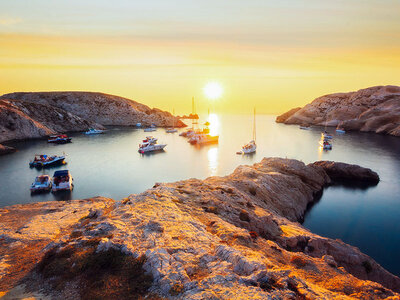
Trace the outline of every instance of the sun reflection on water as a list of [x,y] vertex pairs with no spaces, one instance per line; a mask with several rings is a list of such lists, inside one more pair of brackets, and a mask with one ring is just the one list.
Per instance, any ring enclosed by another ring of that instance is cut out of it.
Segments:
[[214,113],[211,113],[209,116],[209,120],[210,126],[209,124],[210,133],[208,133],[212,136],[217,136],[219,133],[220,123],[218,115]]
[[209,173],[210,171],[210,176],[214,176],[217,174],[218,168],[218,147],[212,147],[214,148],[210,148],[207,153],[208,161]]

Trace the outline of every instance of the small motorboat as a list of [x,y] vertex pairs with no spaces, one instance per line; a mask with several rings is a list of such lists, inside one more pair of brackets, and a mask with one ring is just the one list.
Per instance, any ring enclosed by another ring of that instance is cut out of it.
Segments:
[[71,138],[70,138],[66,135],[62,134],[64,135],[56,135],[50,136],[49,140],[48,138],[48,143],[52,143],[61,144],[69,143],[71,142]]
[[156,125],[155,124],[151,124],[151,126],[144,129],[144,132],[151,132],[156,131]]
[[29,165],[32,169],[34,167],[39,168],[43,168],[66,164],[65,163],[65,156],[59,156],[53,155],[55,156],[39,155],[35,155],[34,159],[29,163]]
[[319,143],[321,148],[323,148],[325,150],[332,150],[332,145],[329,141],[329,140],[324,139],[326,140],[321,140]]
[[332,139],[332,135],[331,135],[326,131],[325,131],[321,133],[321,140],[323,140]]
[[73,179],[69,171],[67,170],[60,170],[55,172],[53,176],[52,187],[52,192],[63,191],[72,191],[73,187],[74,187],[73,183]]
[[31,185],[30,190],[33,195],[33,193],[46,192],[50,192],[52,185],[51,177],[48,175],[41,175],[36,177],[34,182]]
[[310,130],[310,126],[300,126],[298,127],[302,130]]
[[104,130],[94,129],[96,128],[90,128],[89,130],[84,133],[87,135],[103,134],[104,132]]
[[143,140],[143,143],[156,143],[158,139],[153,137],[154,136],[146,136],[146,139]]
[[247,144],[242,147],[242,154],[251,154],[256,152],[256,148],[257,148],[256,144],[254,140],[251,141]]
[[141,127],[143,125],[141,123],[137,123],[136,126],[137,127]]
[[345,130],[337,128],[336,131],[336,133],[343,134],[347,133],[346,132]]
[[138,152],[142,154],[152,152],[158,151],[162,151],[167,145],[168,144],[157,144],[157,140],[153,141],[146,141],[139,145],[139,149]]
[[195,132],[192,128],[188,129],[187,130],[180,133],[179,136],[187,137],[191,137]]
[[166,133],[173,133],[177,132],[177,129],[175,128],[168,128],[166,131]]
[[188,142],[192,144],[196,144],[200,145],[207,144],[214,144],[219,142],[219,136],[212,136],[208,134],[202,133],[196,133],[190,138]]

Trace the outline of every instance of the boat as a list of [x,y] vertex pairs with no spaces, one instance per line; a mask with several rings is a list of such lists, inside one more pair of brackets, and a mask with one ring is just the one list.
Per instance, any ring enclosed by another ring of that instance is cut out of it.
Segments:
[[328,141],[330,140],[326,140],[326,139],[324,140],[320,140],[319,144],[321,145],[319,146],[325,150],[332,150],[332,144]]
[[168,144],[157,144],[157,139],[153,140],[145,141],[139,145],[139,149],[138,152],[142,154],[152,152],[158,151],[162,151],[167,145]]
[[87,135],[91,135],[100,134],[104,133],[104,130],[94,129],[96,128],[90,128],[89,130],[84,133]]
[[185,137],[190,137],[194,135],[195,133],[195,131],[191,128],[190,128],[185,131],[180,133],[179,135]]
[[54,135],[49,137],[48,142],[48,143],[52,143],[61,144],[70,143],[71,141],[71,137],[70,139],[67,135],[61,134],[63,135]]
[[173,133],[177,132],[177,129],[175,128],[168,128],[166,131],[166,133]]
[[55,172],[53,176],[52,187],[52,192],[63,191],[72,191],[73,187],[74,187],[73,183],[73,179],[69,171],[70,170],[60,170]]
[[38,168],[42,168],[55,166],[65,164],[65,156],[61,156],[53,155],[55,156],[39,155],[35,155],[34,159],[29,163],[29,165],[32,169],[34,167]]
[[48,175],[41,175],[36,177],[34,182],[31,185],[30,190],[33,195],[33,193],[46,192],[50,192],[52,185],[51,177]]
[[325,131],[321,133],[321,140],[323,140],[332,139],[332,135],[331,135],[326,131]]
[[173,120],[173,125],[172,127],[167,129],[166,132],[167,133],[173,133],[177,132],[177,129],[175,127],[175,119],[174,114],[175,116],[175,111],[173,110],[172,116],[174,117]]
[[143,143],[150,142],[148,143],[153,143],[157,142],[158,139],[153,137],[154,136],[146,136],[146,137],[143,141]]
[[256,150],[257,146],[255,141],[256,139],[256,120],[255,118],[256,112],[254,107],[254,111],[253,128],[253,140],[252,140],[248,143],[242,147],[242,150],[237,152],[237,154],[251,154],[256,152]]
[[310,128],[310,126],[299,126],[300,129],[305,130],[309,130]]
[[137,127],[141,127],[143,125],[141,123],[137,123],[136,126]]
[[197,133],[192,136],[189,140],[189,143],[194,144],[202,145],[205,144],[214,144],[219,142],[219,136],[212,136],[208,134],[204,133],[200,132],[202,133]]
[[151,126],[144,129],[144,132],[151,132],[156,131],[156,125],[155,124],[151,124]]
[[336,129],[336,133],[343,134],[347,133],[346,132],[345,130],[338,128]]

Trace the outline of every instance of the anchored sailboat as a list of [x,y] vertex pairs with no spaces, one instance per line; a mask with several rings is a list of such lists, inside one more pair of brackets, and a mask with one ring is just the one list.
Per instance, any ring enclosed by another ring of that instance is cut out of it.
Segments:
[[254,111],[253,128],[253,139],[248,143],[242,147],[242,150],[237,152],[239,154],[248,154],[255,153],[256,151],[257,146],[256,145],[256,120],[255,115],[256,117],[256,111],[254,107]]
[[173,127],[171,128],[169,128],[165,131],[168,133],[173,133],[177,132],[177,129],[175,127],[175,112],[173,108],[173,115],[172,113],[173,117]]

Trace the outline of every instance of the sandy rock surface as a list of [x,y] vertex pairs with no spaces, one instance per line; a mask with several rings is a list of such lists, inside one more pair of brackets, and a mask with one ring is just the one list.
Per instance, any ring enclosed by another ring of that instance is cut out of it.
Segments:
[[368,132],[373,132],[387,134],[396,136],[400,136],[400,87],[396,86],[377,86],[360,90],[355,92],[330,94],[320,97],[300,109],[294,109],[282,115],[277,117],[276,121],[280,123],[291,124],[329,126],[339,127],[346,130],[354,130]]
[[[346,179],[361,180],[373,171],[355,166],[323,162],[306,165],[300,161],[277,158],[267,158],[252,166],[240,166],[231,175],[224,177],[211,177],[204,180],[191,179],[172,183],[159,183],[143,193],[132,195],[120,202],[102,198],[61,202],[51,202],[12,206],[0,210],[0,253],[4,258],[0,263],[0,291],[7,295],[12,288],[20,285],[22,278],[29,279],[31,294],[41,292],[54,298],[76,299],[77,294],[70,288],[55,292],[45,286],[47,281],[33,271],[35,265],[49,249],[78,249],[94,240],[97,254],[113,249],[134,257],[146,257],[143,269],[152,277],[152,284],[148,292],[161,297],[175,299],[399,299],[400,279],[384,269],[372,259],[355,248],[342,242],[315,235],[296,222],[302,219],[308,205],[325,185]],[[26,259],[25,268],[18,273],[15,266],[21,258]],[[325,170],[336,169],[332,179]]]

